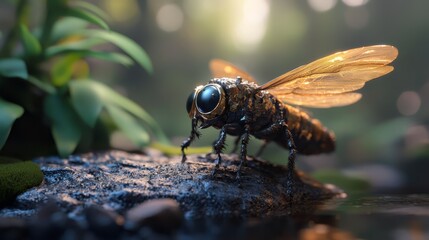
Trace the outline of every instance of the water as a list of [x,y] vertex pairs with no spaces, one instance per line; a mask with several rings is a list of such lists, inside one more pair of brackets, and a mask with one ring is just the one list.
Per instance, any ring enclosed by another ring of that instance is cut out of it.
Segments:
[[367,196],[351,195],[347,199],[331,201],[313,214],[302,216],[288,216],[264,219],[212,219],[190,223],[178,234],[180,238],[239,239],[396,239],[400,240],[407,239],[429,239],[429,195],[385,195]]

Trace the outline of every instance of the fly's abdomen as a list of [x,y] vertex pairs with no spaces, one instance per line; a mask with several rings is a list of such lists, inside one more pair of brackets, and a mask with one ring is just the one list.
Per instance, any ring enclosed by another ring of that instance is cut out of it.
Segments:
[[[289,106],[285,106],[288,113],[285,119],[293,136],[294,142],[296,146],[299,153],[308,155],[312,154],[327,153],[333,151],[335,148],[335,138],[334,134],[324,127],[319,120],[312,118],[305,112],[299,110],[299,109]],[[286,145],[283,142],[282,145]]]

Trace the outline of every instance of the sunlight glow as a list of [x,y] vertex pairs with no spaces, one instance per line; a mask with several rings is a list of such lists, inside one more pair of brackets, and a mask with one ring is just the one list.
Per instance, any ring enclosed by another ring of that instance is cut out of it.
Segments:
[[335,7],[336,3],[337,5],[337,0],[308,0],[308,3],[312,9],[318,12],[325,12],[330,10]]
[[170,3],[172,4],[166,4],[161,7],[157,13],[156,17],[156,21],[160,29],[166,32],[173,32],[179,30],[183,25],[184,19],[184,15],[182,10],[175,4]]
[[269,2],[265,0],[247,0],[242,2],[242,7],[241,12],[238,12],[236,18],[236,23],[233,29],[233,39],[235,43],[237,48],[244,51],[249,51],[253,49],[258,45],[265,35],[266,32],[267,22],[270,10]]
[[416,114],[420,108],[421,104],[421,100],[419,94],[413,91],[405,91],[398,97],[397,104],[398,111],[403,115],[406,116],[410,116]]

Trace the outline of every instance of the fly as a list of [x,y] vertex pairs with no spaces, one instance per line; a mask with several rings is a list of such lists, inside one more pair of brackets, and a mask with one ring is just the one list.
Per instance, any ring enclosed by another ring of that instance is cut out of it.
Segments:
[[220,130],[218,139],[213,144],[214,151],[217,155],[213,175],[221,163],[221,153],[225,144],[226,134],[238,136],[236,143],[241,145],[240,156],[240,163],[236,174],[239,179],[241,166],[246,161],[248,141],[250,135],[267,142],[274,142],[289,150],[288,165],[288,188],[291,192],[296,153],[307,155],[332,152],[335,148],[335,137],[333,133],[325,128],[318,120],[310,117],[307,113],[291,105],[306,107],[323,108],[345,106],[356,102],[361,98],[361,94],[354,91],[363,87],[367,81],[380,77],[394,70],[389,64],[398,56],[398,51],[395,47],[387,45],[374,45],[338,52],[292,70],[262,85],[258,84],[249,74],[230,63],[222,60],[216,59],[209,62],[213,77],[206,85],[197,86],[194,91],[189,97],[186,105],[189,116],[192,120],[191,135],[181,144],[182,154],[182,162],[186,161],[185,150],[200,134],[197,128],[206,128],[211,126]]

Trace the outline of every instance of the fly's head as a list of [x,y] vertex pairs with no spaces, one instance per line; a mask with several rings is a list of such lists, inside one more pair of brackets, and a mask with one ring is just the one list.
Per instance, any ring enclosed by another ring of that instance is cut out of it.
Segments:
[[190,94],[187,100],[186,106],[190,119],[196,119],[202,123],[200,128],[205,128],[210,126],[216,124],[218,118],[225,112],[226,104],[226,95],[224,90],[221,85],[213,83],[209,83],[211,84],[197,86],[194,92]]

